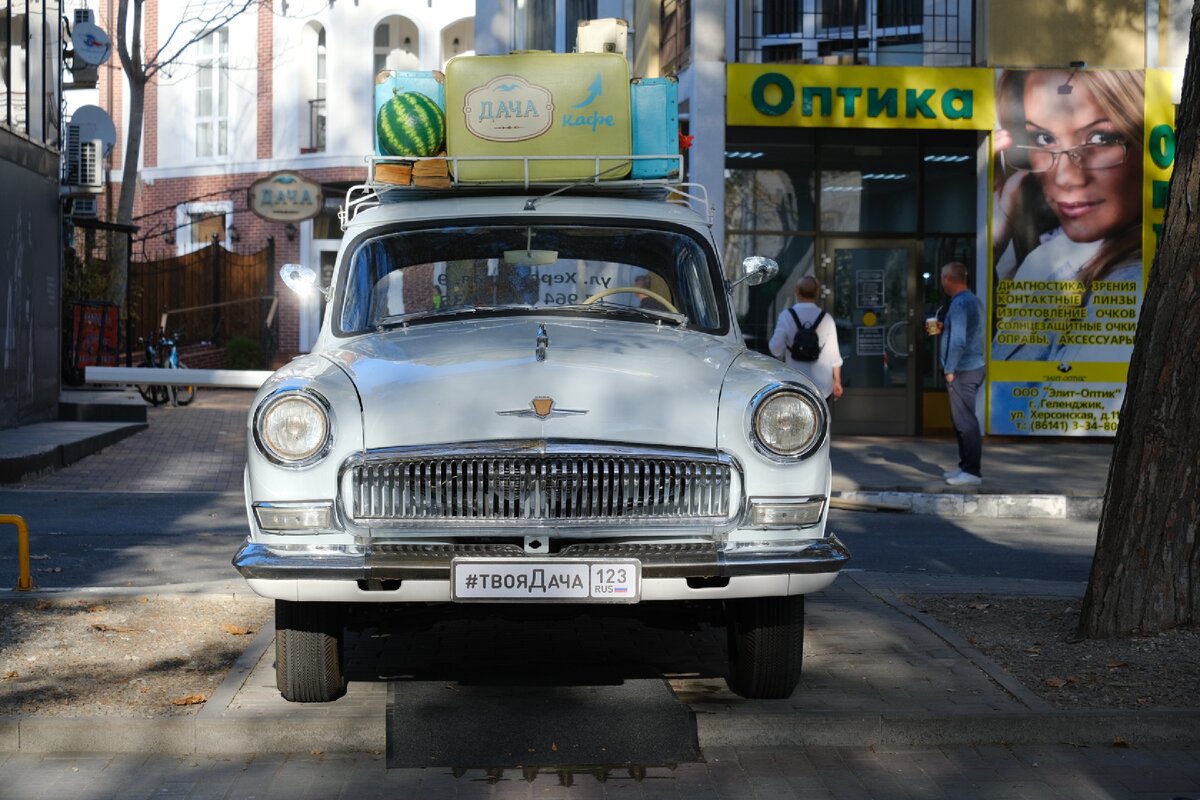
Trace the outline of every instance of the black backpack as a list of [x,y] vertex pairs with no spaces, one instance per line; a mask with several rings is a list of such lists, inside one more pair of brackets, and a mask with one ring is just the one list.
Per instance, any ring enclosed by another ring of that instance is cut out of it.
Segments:
[[789,347],[789,352],[793,360],[801,362],[812,362],[819,359],[821,348],[821,344],[816,329],[825,316],[825,311],[821,311],[816,319],[809,325],[802,324],[793,308],[789,307],[788,310],[797,326],[797,332]]

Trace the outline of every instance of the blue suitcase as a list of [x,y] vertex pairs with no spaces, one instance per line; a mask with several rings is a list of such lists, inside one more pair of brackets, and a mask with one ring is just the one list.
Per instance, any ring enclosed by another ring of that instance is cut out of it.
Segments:
[[[672,77],[662,78],[634,78],[630,85],[632,121],[632,151],[634,155],[674,155],[679,153],[678,135],[679,131],[677,80]],[[638,179],[678,178],[679,159],[639,159],[633,161],[631,178]]]
[[394,94],[412,91],[420,92],[433,100],[444,113],[445,109],[445,75],[439,71],[411,71],[383,70],[376,76],[374,90],[373,137],[376,155],[384,155],[379,145],[377,126],[374,121],[378,119],[379,110]]

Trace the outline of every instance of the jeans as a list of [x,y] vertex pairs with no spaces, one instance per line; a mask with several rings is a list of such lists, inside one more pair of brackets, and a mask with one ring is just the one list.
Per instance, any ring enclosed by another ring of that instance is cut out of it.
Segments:
[[977,393],[984,379],[985,369],[981,368],[954,373],[954,380],[947,385],[951,415],[956,432],[958,443],[960,470],[981,478],[982,433],[975,411]]

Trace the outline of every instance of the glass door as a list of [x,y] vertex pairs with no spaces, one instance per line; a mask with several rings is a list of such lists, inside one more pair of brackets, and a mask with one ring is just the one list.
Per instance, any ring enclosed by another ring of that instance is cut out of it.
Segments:
[[833,406],[833,433],[855,435],[915,435],[917,430],[917,408],[920,389],[915,348],[921,311],[913,303],[919,300],[916,273],[918,250],[916,241],[900,240],[825,239],[822,243],[818,277],[823,287],[822,305],[835,318],[843,360],[842,379],[845,394]]

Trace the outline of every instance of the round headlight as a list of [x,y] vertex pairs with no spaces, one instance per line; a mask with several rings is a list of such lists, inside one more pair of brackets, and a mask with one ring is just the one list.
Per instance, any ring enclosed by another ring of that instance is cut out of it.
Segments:
[[330,437],[329,419],[326,409],[314,399],[304,394],[294,393],[281,396],[270,401],[260,413],[257,424],[258,440],[265,454],[276,461],[294,465],[316,460],[324,454]]
[[791,391],[779,391],[765,398],[758,407],[754,416],[754,432],[761,445],[773,454],[792,457],[806,454],[818,441],[822,430],[822,411],[816,406],[816,401],[807,395]]

